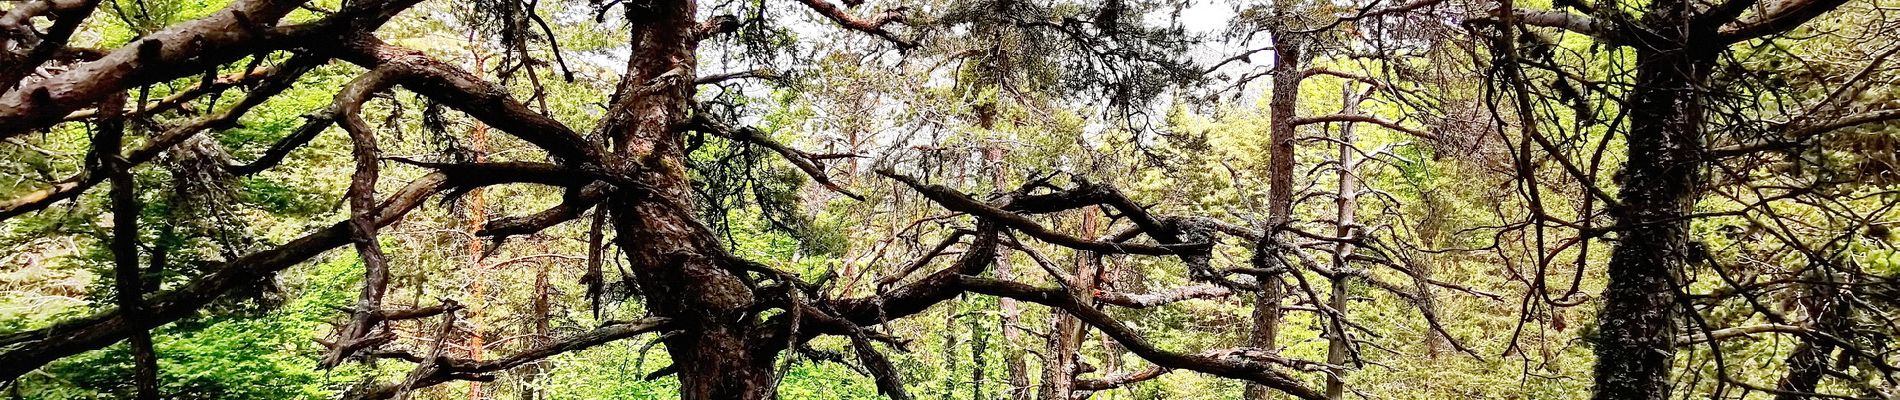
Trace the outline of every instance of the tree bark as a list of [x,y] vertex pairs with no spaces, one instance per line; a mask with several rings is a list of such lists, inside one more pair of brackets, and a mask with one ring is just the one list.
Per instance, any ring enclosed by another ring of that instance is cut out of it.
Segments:
[[619,190],[608,202],[619,246],[627,255],[634,280],[651,314],[672,319],[685,332],[664,341],[680,383],[680,398],[688,400],[750,400],[771,398],[775,390],[771,355],[753,352],[752,340],[756,316],[746,312],[755,300],[747,282],[708,228],[696,220],[681,135],[675,129],[690,117],[696,53],[696,1],[675,0],[649,3],[643,13],[631,14],[633,55],[613,101],[613,112],[603,124],[603,130],[612,136],[616,168],[644,186]]
[[1613,212],[1620,234],[1610,260],[1598,332],[1595,400],[1658,400],[1667,398],[1676,322],[1672,316],[1678,277],[1684,267],[1688,242],[1686,217],[1696,200],[1701,146],[1702,107],[1697,88],[1703,87],[1719,46],[1714,43],[1697,43],[1696,37],[1711,37],[1712,33],[1691,32],[1687,20],[1689,7],[1679,0],[1652,2],[1644,21],[1662,40],[1636,48],[1638,70],[1629,106],[1630,118],[1627,154],[1620,194],[1621,207]]
[[[552,340],[550,322],[550,262],[538,262],[535,278],[534,295],[531,318],[534,323],[534,334],[531,340],[531,344],[537,347],[547,345]],[[541,377],[548,371],[545,363],[537,362],[528,366],[524,372],[522,396],[523,400],[539,400],[545,396],[544,391],[540,384]]]
[[[113,221],[110,244],[115,274],[114,282],[117,305],[131,318],[142,318],[146,312],[138,249],[139,235],[138,222],[142,207],[138,200],[135,177],[132,172],[132,164],[122,156],[121,147],[125,131],[124,121],[119,114],[125,103],[125,95],[116,95],[108,98],[101,106],[103,119],[98,126],[94,143],[97,162],[105,166],[111,186],[109,194]],[[157,357],[149,329],[139,329],[129,339],[134,367],[135,398],[141,400],[158,400],[159,392]]]
[[[1021,307],[1015,299],[1001,298],[999,304],[1005,348],[1004,361],[1009,393],[1006,397],[1012,400],[1028,400],[1031,395],[1027,368],[1020,345],[1022,333],[1020,327]],[[997,193],[1007,193],[1008,189],[1006,185],[1007,171],[1004,164],[1004,150],[998,143],[990,142],[983,149],[984,155],[993,190]],[[986,132],[991,132],[994,127],[999,101],[990,100],[975,107],[979,127]],[[1014,280],[1013,272],[1006,258],[1006,253],[999,252],[995,261],[996,277],[1005,280]],[[988,80],[996,76],[995,71],[986,72],[984,85],[994,86],[1000,83]],[[993,68],[994,60],[984,59],[985,68]]]
[[[466,246],[468,269],[471,279],[468,295],[465,301],[468,305],[470,329],[468,344],[469,360],[483,361],[486,345],[482,322],[486,309],[486,274],[484,242],[477,234],[487,220],[485,188],[473,188],[464,196],[469,234]],[[470,131],[472,162],[486,162],[488,149],[488,126],[478,121]],[[469,30],[466,43],[471,52],[472,71],[479,73],[485,69],[486,60],[475,47],[477,42],[474,30]],[[469,400],[482,400],[484,391],[482,382],[470,380],[468,395]]]
[[[1055,313],[1054,319],[1045,350],[1045,361],[1039,392],[1040,400],[1069,400],[1074,394],[1076,377],[1079,373],[1079,351],[1086,338],[1087,326],[1075,316],[1067,313]],[[1093,294],[1100,268],[1100,256],[1092,252],[1077,252],[1073,282],[1067,283],[1071,293],[1085,306],[1093,306]],[[1085,211],[1081,217],[1080,235],[1090,238],[1099,236],[1097,214]]]
[[[1339,237],[1353,237],[1357,203],[1358,182],[1355,171],[1359,163],[1356,156],[1357,150],[1353,145],[1355,138],[1351,121],[1342,124],[1339,136],[1337,163],[1336,219],[1337,223],[1335,234]],[[1350,343],[1343,323],[1334,323],[1329,334],[1327,364],[1342,365],[1347,361]],[[1338,313],[1337,318],[1344,320],[1348,307],[1351,276],[1342,274],[1333,279],[1330,296],[1330,306]],[[1353,245],[1345,242],[1335,243],[1332,265],[1333,271],[1344,271],[1354,250]],[[1338,400],[1343,398],[1345,385],[1343,380],[1344,370],[1327,376],[1326,394],[1329,399]],[[1342,86],[1343,114],[1356,115],[1358,98],[1352,91],[1350,83]]]
[[[1278,234],[1279,229],[1292,220],[1295,133],[1299,84],[1302,78],[1302,66],[1307,58],[1303,51],[1303,42],[1297,35],[1285,35],[1275,32],[1275,63],[1271,71],[1273,81],[1269,103],[1270,122],[1269,133],[1270,148],[1267,227],[1263,229],[1262,242],[1256,246],[1255,264],[1270,260],[1261,253],[1275,247],[1269,244]],[[1280,306],[1285,290],[1280,273],[1258,277],[1262,280],[1252,316],[1251,346],[1277,352],[1277,335],[1283,313]],[[1272,392],[1265,385],[1248,385],[1244,398],[1255,400],[1270,398]],[[1268,264],[1255,266],[1270,269]]]

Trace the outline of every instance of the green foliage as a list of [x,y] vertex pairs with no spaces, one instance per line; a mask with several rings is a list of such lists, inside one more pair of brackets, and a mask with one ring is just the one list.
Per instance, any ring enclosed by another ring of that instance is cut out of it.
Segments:
[[[328,326],[323,323],[336,315],[334,310],[352,303],[360,265],[352,258],[340,258],[308,267],[299,287],[291,288],[301,295],[280,308],[255,317],[240,315],[202,317],[176,323],[153,332],[155,351],[161,355],[160,372],[163,396],[177,399],[323,399],[347,382],[348,372],[340,371],[327,373],[313,369],[322,347],[310,339]],[[132,397],[130,350],[122,344],[52,363],[39,373],[20,380],[15,392],[30,398],[55,399],[107,399]]]

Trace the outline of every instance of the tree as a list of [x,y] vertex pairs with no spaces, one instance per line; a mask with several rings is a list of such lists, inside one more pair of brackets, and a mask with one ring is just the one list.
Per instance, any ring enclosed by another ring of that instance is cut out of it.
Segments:
[[[0,138],[59,126],[71,113],[99,107],[92,119],[116,122],[112,100],[142,87],[240,63],[263,64],[277,51],[295,54],[285,65],[319,64],[333,58],[367,70],[340,88],[331,107],[303,129],[315,131],[334,123],[349,134],[355,166],[348,192],[349,219],[279,246],[230,259],[192,282],[145,296],[127,296],[122,307],[7,336],[6,380],[56,359],[105,346],[195,314],[233,289],[347,243],[353,246],[364,267],[362,290],[321,364],[331,368],[353,359],[393,358],[414,361],[418,366],[402,382],[370,386],[355,393],[364,397],[386,397],[453,380],[474,380],[554,354],[654,331],[676,331],[663,339],[684,399],[767,398],[774,392],[774,361],[780,352],[819,335],[844,335],[885,394],[903,399],[905,389],[874,342],[886,339],[865,328],[915,313],[966,291],[1046,303],[1074,312],[1140,354],[1166,366],[1252,380],[1308,398],[1318,396],[1269,365],[1238,352],[1222,356],[1178,354],[1154,348],[1125,327],[1063,292],[974,277],[991,266],[1000,230],[1005,228],[1058,244],[1097,251],[1134,251],[1156,255],[1205,253],[1209,245],[1174,238],[1182,227],[1143,216],[1139,231],[1160,237],[1163,245],[1112,244],[1055,233],[1023,218],[1021,213],[1046,213],[1102,203],[1136,215],[1146,213],[1110,188],[1088,185],[1041,195],[1025,189],[1006,203],[984,203],[957,192],[887,173],[922,194],[949,207],[980,216],[970,249],[952,266],[872,298],[825,298],[798,276],[732,255],[695,212],[685,135],[692,131],[773,149],[822,184],[829,184],[818,157],[776,143],[752,128],[734,125],[695,101],[699,48],[705,39],[738,31],[742,22],[732,16],[701,18],[702,6],[692,1],[623,3],[634,50],[592,135],[529,108],[506,88],[426,54],[384,42],[373,34],[379,27],[417,4],[413,1],[351,2],[308,22],[284,18],[305,4],[299,1],[241,0],[201,18],[159,29],[123,47],[100,54],[67,51],[62,44],[70,28],[42,34],[14,25],[34,50],[22,55],[29,65],[65,63],[72,67],[46,78],[21,80],[4,95]],[[451,303],[414,309],[390,308],[391,263],[380,240],[384,227],[398,221],[436,193],[458,194],[515,182],[563,189],[563,203],[541,212],[489,220],[477,234],[498,239],[531,233],[574,219],[595,208],[605,216],[650,319],[607,324],[590,332],[489,360],[449,358],[443,347],[454,330],[458,306]],[[390,158],[379,143],[385,134],[367,123],[364,104],[397,86],[461,112],[546,154],[546,161],[418,160]],[[276,94],[268,86],[253,90],[236,107],[158,132],[125,157],[133,166],[208,129],[231,128],[246,111]],[[841,27],[884,39],[902,50],[915,45],[893,29],[906,19],[898,9],[863,18],[822,0],[799,3]],[[61,185],[8,203],[7,215],[16,216],[82,194],[116,163],[108,162]],[[422,355],[388,347],[394,322],[441,315],[436,341]],[[90,18],[98,3],[46,2],[8,10],[17,22],[43,14],[68,27]],[[392,193],[378,190],[389,161],[434,171]],[[278,67],[278,87],[294,82],[301,68]],[[93,154],[119,154],[109,141],[94,141]],[[290,152],[310,139],[293,136],[279,152]],[[1095,28],[1112,33],[1115,19],[1106,19]],[[1114,102],[1134,104],[1122,90]],[[244,169],[268,168],[274,159]],[[121,273],[123,288],[136,281]],[[1070,26],[1070,35],[1089,35]],[[121,264],[137,262],[124,253]]]
[[[1529,169],[1533,158],[1553,157],[1587,193],[1581,216],[1587,220],[1604,213],[1613,223],[1603,229],[1537,214],[1538,224],[1552,222],[1578,228],[1578,241],[1615,235],[1594,345],[1596,361],[1594,397],[1600,399],[1662,399],[1670,395],[1672,361],[1687,320],[1706,325],[1693,300],[1694,265],[1703,262],[1709,250],[1689,233],[1693,221],[1707,216],[1698,207],[1709,188],[1730,182],[1711,181],[1708,175],[1728,157],[1751,151],[1711,146],[1717,131],[1761,124],[1772,114],[1729,106],[1745,92],[1723,90],[1753,78],[1746,65],[1733,64],[1734,54],[1802,28],[1846,4],[1840,1],[1801,1],[1766,4],[1743,0],[1713,4],[1664,1],[1638,5],[1558,3],[1558,11],[1522,9],[1505,0],[1490,19],[1499,82],[1512,103],[1499,106],[1515,110],[1524,148],[1518,166]],[[1553,60],[1552,44],[1539,33],[1518,30],[1523,26],[1555,28],[1589,37],[1597,45],[1627,50],[1634,58],[1627,70],[1614,71],[1611,79],[1628,84],[1628,90],[1602,90],[1598,81],[1579,82],[1598,92],[1591,99],[1614,103],[1615,112],[1593,110],[1572,85],[1572,67],[1561,64],[1526,67]],[[1584,126],[1607,125],[1626,142],[1625,161],[1614,179],[1615,195],[1606,194],[1597,175],[1595,157],[1582,169],[1559,144],[1580,132],[1545,132],[1536,111],[1551,104],[1578,104],[1574,118]],[[1891,119],[1883,110],[1869,115],[1853,115],[1837,120],[1813,114],[1791,116],[1795,122],[1775,126],[1769,136],[1806,137],[1845,127]],[[1554,72],[1550,85],[1559,88],[1560,99],[1541,100],[1534,92],[1530,69]],[[1813,389],[1807,384],[1793,383],[1785,388]],[[1806,370],[1798,359],[1793,370]],[[1750,214],[1753,206],[1733,213]],[[1722,381],[1734,381],[1723,370]]]
[[[69,379],[102,397],[259,397],[253,381],[179,376],[178,366],[249,366],[265,346],[285,357],[266,363],[328,370],[297,377],[306,390],[357,399],[439,395],[459,381],[454,396],[547,395],[582,356],[638,359],[601,380],[698,399],[764,399],[787,393],[912,398],[920,377],[942,379],[941,397],[985,397],[984,383],[1002,377],[1013,395],[1072,400],[1132,390],[1338,399],[1355,390],[1400,397],[1577,395],[1591,374],[1596,398],[1884,396],[1894,388],[1891,220],[1900,218],[1895,175],[1890,32],[1869,1],[1558,3],[1553,5],[1456,1],[1238,4],[1220,33],[1181,16],[1200,7],[1186,1],[698,1],[482,2],[241,0],[211,5],[174,1],[25,0],[0,15],[0,241],[22,273],[0,276],[0,387],[19,397],[28,382]],[[12,283],[51,264],[76,274],[73,305],[18,314]],[[1589,330],[1566,330],[1568,310],[1602,301]],[[786,383],[856,372],[866,381],[814,389]],[[941,338],[940,354],[910,353],[916,337]],[[1487,389],[1501,378],[1524,382],[1522,389]],[[664,364],[646,368],[647,350],[660,348]],[[1041,353],[1015,351],[1040,335]],[[1471,357],[1435,357],[1443,345]],[[1594,359],[1594,372],[1564,370]]]

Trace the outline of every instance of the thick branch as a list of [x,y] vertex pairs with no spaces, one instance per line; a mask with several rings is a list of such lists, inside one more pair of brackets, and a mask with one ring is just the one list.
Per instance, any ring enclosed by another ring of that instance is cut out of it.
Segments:
[[270,25],[301,5],[303,0],[244,0],[202,18],[178,24],[114,50],[99,59],[79,64],[64,72],[0,94],[0,140],[59,123],[69,113],[95,104],[107,97],[139,86],[198,74],[215,66],[274,50],[332,42],[344,32],[372,31],[397,12],[415,4],[418,0],[400,0],[385,2],[358,2],[315,23],[275,29]]
[[584,186],[558,204],[542,211],[527,215],[505,217],[487,221],[481,229],[476,232],[477,236],[502,238],[511,236],[535,233],[558,224],[577,219],[588,210],[608,196],[611,186],[603,182],[597,182]]
[[1622,30],[1627,28],[1608,21],[1598,19],[1587,16],[1560,11],[1551,11],[1520,9],[1505,10],[1497,9],[1490,12],[1492,16],[1486,19],[1493,21],[1502,21],[1507,19],[1517,24],[1554,28],[1589,36],[1607,44],[1619,45],[1631,42]]
[[600,150],[570,128],[548,116],[534,111],[525,104],[515,99],[501,87],[451,65],[435,59],[421,52],[387,44],[371,36],[349,41],[339,49],[338,57],[366,68],[391,68],[395,84],[467,114],[489,126],[520,138],[567,162],[581,162],[599,160]]
[[1158,366],[1154,366],[1140,371],[1126,372],[1095,379],[1080,379],[1074,382],[1074,389],[1081,391],[1100,391],[1118,388],[1131,384],[1154,379],[1173,371],[1173,369]]
[[900,8],[884,11],[871,18],[862,18],[851,15],[844,10],[826,0],[797,0],[801,3],[843,27],[849,29],[871,34],[896,44],[900,50],[914,48],[918,45],[913,41],[902,38],[884,28],[891,23],[900,23],[905,21],[904,9]]
[[364,279],[360,294],[349,322],[338,329],[338,339],[320,362],[320,367],[327,369],[337,365],[357,351],[388,339],[381,337],[372,337],[371,332],[379,322],[376,316],[382,313],[382,299],[387,290],[388,272],[387,258],[381,248],[378,232],[379,225],[375,223],[375,188],[380,176],[379,157],[381,153],[375,135],[361,116],[361,108],[371,95],[386,89],[391,85],[392,70],[378,68],[352,81],[336,95],[334,108],[339,114],[339,123],[351,136],[353,159],[356,167],[346,194],[350,208],[350,237],[354,247],[364,265]]
[[[84,317],[61,322],[50,327],[0,337],[0,381],[11,380],[56,359],[107,346],[133,334],[193,315],[199,309],[237,287],[253,284],[272,273],[302,262],[348,242],[349,228],[347,223],[338,223],[330,227],[299,238],[272,249],[249,254],[221,265],[215,272],[195,280],[191,284],[151,296],[142,318],[128,318],[125,312],[115,309]],[[383,225],[393,223],[432,194],[449,186],[453,181],[440,173],[419,179],[386,199],[378,209],[376,223]]]
[[1751,21],[1742,22],[1730,28],[1722,29],[1719,35],[1722,43],[1732,43],[1775,35],[1790,31],[1846,3],[1846,0],[1789,0],[1772,5],[1772,9],[1764,12],[1762,16]]
[[[227,129],[234,126],[239,118],[258,105],[290,88],[296,79],[319,63],[319,59],[300,57],[288,61],[286,66],[291,72],[268,79],[229,109],[219,113],[203,116],[150,137],[143,145],[124,154],[123,158],[132,165],[140,165],[150,161],[174,146],[208,129]],[[104,180],[106,176],[96,163],[79,174],[62,180],[47,188],[5,201],[0,203],[0,220],[43,209],[57,202],[76,197]]]
[[1095,292],[1096,299],[1108,304],[1129,308],[1149,308],[1187,300],[1216,298],[1228,296],[1234,293],[1232,289],[1224,286],[1212,284],[1196,284],[1162,292],[1141,294],[1112,291],[1099,291]]

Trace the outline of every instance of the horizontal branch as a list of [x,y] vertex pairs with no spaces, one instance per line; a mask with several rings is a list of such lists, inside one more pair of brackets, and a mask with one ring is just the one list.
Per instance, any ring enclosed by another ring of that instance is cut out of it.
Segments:
[[1154,245],[1135,243],[1117,243],[1080,238],[1055,232],[1022,215],[980,202],[953,189],[939,185],[927,185],[907,176],[900,175],[887,169],[877,172],[910,186],[921,194],[950,210],[970,214],[984,220],[990,220],[1048,243],[1070,248],[1108,254],[1170,255],[1180,253],[1196,247],[1205,247],[1206,243],[1175,245]]
[[506,370],[568,352],[582,350],[608,343],[668,329],[668,319],[653,317],[627,322],[613,322],[579,335],[563,340],[537,346],[503,358],[484,361],[442,357],[431,360],[425,360],[412,354],[396,352],[384,352],[379,355],[391,358],[422,362],[427,362],[425,371],[413,381],[405,385],[382,385],[344,397],[351,399],[385,399],[395,397],[400,391],[418,389],[458,380],[491,380],[490,374]]
[[1140,294],[1123,292],[1099,290],[1095,292],[1095,298],[1105,303],[1128,308],[1150,308],[1188,300],[1217,298],[1231,295],[1235,292],[1230,288],[1224,286],[1212,284],[1197,284],[1161,292]]
[[[258,105],[290,88],[299,77],[320,63],[318,58],[310,57],[296,57],[286,63],[287,72],[268,79],[227,110],[218,113],[202,116],[184,124],[172,127],[151,136],[141,146],[121,155],[131,166],[141,165],[151,161],[175,146],[207,130],[220,130],[234,127],[240,118]],[[101,164],[94,163],[78,174],[64,179],[50,187],[8,200],[0,202],[0,221],[26,213],[41,210],[58,202],[76,197],[106,179]],[[260,170],[268,165],[258,165]]]
[[1074,382],[1074,389],[1081,391],[1100,391],[1112,389],[1157,378],[1174,370],[1166,367],[1155,366],[1140,371],[1126,372],[1103,377],[1098,379],[1080,379]]
[[1845,4],[1847,0],[1789,0],[1770,5],[1770,9],[1754,20],[1748,21],[1738,21],[1733,25],[1720,30],[1719,34],[1721,43],[1726,44],[1776,35],[1790,31],[1816,18]]
[[1019,283],[969,276],[960,276],[959,281],[964,288],[977,293],[1032,302],[1063,310],[1094,327],[1140,357],[1161,367],[1194,371],[1218,376],[1255,382],[1302,399],[1319,400],[1327,398],[1323,394],[1272,368],[1268,364],[1284,363],[1273,356],[1254,351],[1216,351],[1199,354],[1183,354],[1159,349],[1129,327],[1105,313],[1083,303],[1072,295],[1060,289],[1037,288]]
[[106,97],[123,93],[139,86],[195,75],[219,65],[279,50],[331,42],[349,32],[372,32],[397,12],[416,4],[420,0],[400,0],[381,2],[356,2],[315,22],[274,28],[276,22],[305,2],[301,0],[241,0],[206,16],[146,35],[97,59],[78,64],[65,71],[0,94],[0,140],[58,124],[73,111],[94,106]]
[[1762,333],[1780,333],[1806,335],[1817,333],[1810,329],[1792,325],[1780,324],[1762,324],[1721,329],[1678,336],[1675,341],[1677,347],[1692,345],[1709,341],[1719,341],[1737,337],[1742,337]]
[[1372,116],[1365,115],[1333,114],[1328,115],[1309,117],[1302,117],[1294,120],[1293,124],[1297,126],[1314,124],[1344,122],[1369,123],[1420,138],[1434,140],[1441,139],[1438,135],[1405,127],[1395,122]]
[[775,71],[768,69],[755,69],[753,70],[747,70],[712,74],[699,76],[695,80],[695,85],[705,85],[722,83],[726,81],[742,79],[750,79],[755,78],[769,80],[778,80],[784,77]]
[[844,10],[826,0],[797,0],[804,5],[845,28],[870,34],[896,44],[899,49],[910,49],[918,46],[915,42],[898,36],[885,27],[891,23],[904,22],[906,19],[901,8],[884,11],[871,18],[862,18],[851,15]]
[[596,182],[583,186],[558,204],[542,211],[527,215],[504,217],[488,221],[476,232],[477,236],[498,238],[535,233],[558,224],[577,219],[588,210],[607,198],[610,193],[611,185],[604,182]]
[[[136,118],[153,115],[182,107],[187,103],[208,94],[220,92],[235,87],[253,85],[284,74],[302,74],[294,68],[285,68],[289,65],[281,65],[268,68],[242,71],[217,77],[208,82],[202,82],[171,94],[161,99],[123,110],[119,115]],[[96,118],[101,114],[101,110],[97,108],[76,111],[65,116],[64,121],[76,121]]]
[[1781,136],[1787,140],[1762,143],[1726,146],[1709,149],[1708,156],[1717,159],[1746,155],[1764,151],[1783,150],[1801,147],[1818,136],[1834,131],[1866,124],[1900,121],[1900,109],[1885,109],[1861,112],[1830,120],[1790,129]]
[[387,44],[372,36],[349,41],[339,48],[339,58],[370,69],[386,66],[391,67],[395,84],[466,114],[489,126],[535,145],[564,162],[599,161],[601,150],[561,122],[531,109],[524,103],[515,99],[503,88],[454,66],[440,61],[422,52]]
[[1000,234],[995,224],[990,222],[979,222],[974,238],[965,251],[953,264],[908,284],[888,290],[882,290],[870,297],[839,299],[827,301],[826,308],[836,311],[837,316],[855,324],[864,325],[873,325],[921,312],[938,303],[961,295],[963,291],[959,285],[958,276],[981,274],[996,262]]
[[1511,9],[1507,14],[1505,9],[1493,9],[1485,20],[1489,21],[1502,22],[1507,19],[1517,24],[1532,26],[1554,28],[1585,35],[1607,44],[1620,45],[1632,42],[1623,30],[1633,28],[1621,26],[1610,22],[1588,16],[1559,11],[1532,10],[1526,9]]

